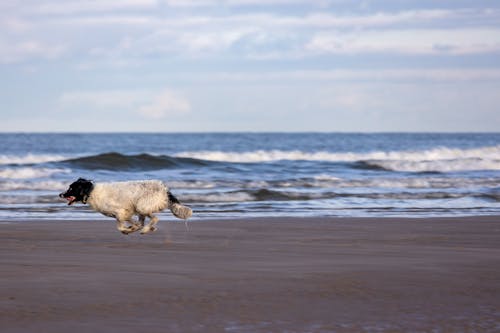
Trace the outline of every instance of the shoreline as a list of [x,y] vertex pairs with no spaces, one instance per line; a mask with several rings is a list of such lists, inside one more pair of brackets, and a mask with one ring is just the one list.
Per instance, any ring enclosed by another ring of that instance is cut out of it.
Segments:
[[189,221],[189,232],[181,220],[161,219],[158,232],[146,235],[123,235],[118,232],[112,219],[81,221],[54,220],[0,221],[0,266],[0,326],[6,332],[84,332],[107,331],[134,332],[367,332],[421,331],[452,332],[492,332],[500,327],[500,219],[496,216],[418,218],[277,217],[237,219],[206,219]]
[[[405,216],[393,215],[353,216],[345,216],[341,215],[331,216],[320,215],[316,216],[280,215],[272,215],[272,214],[252,216],[224,216],[217,217],[209,216],[199,217],[194,215],[188,219],[188,223],[210,222],[225,221],[257,221],[290,220],[309,220],[313,221],[324,220],[336,221],[341,220],[361,221],[366,220],[400,220],[404,221],[423,220],[460,220],[466,219],[483,220],[489,220],[491,219],[500,221],[500,214],[493,214],[452,215],[409,215]],[[114,219],[103,215],[98,212],[92,212],[89,217],[68,218],[60,217],[43,218],[39,217],[15,217],[11,219],[0,218],[0,223],[20,223],[33,222],[37,223],[50,222],[109,222],[114,223]],[[168,212],[162,212],[157,215],[160,219],[160,223],[184,223],[184,220],[176,218]]]

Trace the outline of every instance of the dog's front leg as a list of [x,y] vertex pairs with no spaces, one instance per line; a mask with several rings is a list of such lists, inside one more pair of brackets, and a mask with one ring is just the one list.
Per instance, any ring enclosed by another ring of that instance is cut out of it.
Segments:
[[128,234],[129,232],[128,228],[125,226],[125,222],[120,220],[121,219],[117,219],[116,221],[117,225],[117,229],[122,233],[124,234]]
[[126,226],[126,221],[124,221],[117,219],[117,229],[122,233],[127,235],[140,229],[141,227],[138,225],[131,222],[133,224],[129,226]]
[[131,217],[128,221],[130,224],[131,225],[126,228],[128,229],[130,233],[139,230],[143,227],[144,223],[144,221],[141,221],[139,217],[139,221],[135,221],[134,218]]

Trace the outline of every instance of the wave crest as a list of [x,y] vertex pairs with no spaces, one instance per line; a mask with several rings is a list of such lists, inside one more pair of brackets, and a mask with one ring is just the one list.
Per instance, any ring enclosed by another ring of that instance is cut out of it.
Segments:
[[500,170],[500,160],[489,160],[477,158],[466,158],[464,159],[417,161],[391,160],[385,161],[364,161],[364,163],[368,168],[392,171],[415,172],[456,172],[463,171],[486,170]]
[[100,154],[64,160],[63,163],[86,169],[95,170],[153,170],[173,168],[189,166],[201,166],[210,164],[210,162],[192,158],[177,157],[173,157],[165,155],[161,155],[157,156],[144,153],[135,155],[125,155],[114,152]]
[[55,174],[65,173],[69,173],[70,171],[66,169],[55,169],[43,168],[23,167],[18,168],[12,168],[0,169],[0,178],[13,179],[21,179],[40,178],[44,178],[49,177]]
[[36,154],[27,154],[23,156],[0,155],[0,165],[24,165],[28,164],[28,165],[44,163],[51,162],[55,162],[62,161],[66,158],[61,155],[53,155],[49,154],[45,155],[44,154],[40,155]]
[[363,153],[357,153],[347,152],[343,153],[321,152],[313,152],[270,150],[272,151],[259,150],[250,152],[233,152],[211,151],[185,152],[174,155],[180,158],[192,158],[201,160],[237,163],[252,163],[282,161],[312,161],[335,162],[346,162],[355,163],[354,167],[367,169],[412,172],[439,172],[485,170],[500,170],[500,145],[469,149],[447,148],[443,147],[419,151],[378,151]]

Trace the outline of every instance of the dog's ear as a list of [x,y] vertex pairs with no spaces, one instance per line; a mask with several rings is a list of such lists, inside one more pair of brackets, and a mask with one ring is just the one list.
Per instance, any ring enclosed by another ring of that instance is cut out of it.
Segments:
[[82,201],[85,205],[86,204],[91,191],[92,191],[93,187],[93,183],[90,181],[82,179],[83,180],[81,183],[80,196],[82,197]]

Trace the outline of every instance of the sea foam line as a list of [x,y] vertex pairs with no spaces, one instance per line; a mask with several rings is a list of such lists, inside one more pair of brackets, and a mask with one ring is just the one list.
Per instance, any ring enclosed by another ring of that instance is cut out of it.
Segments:
[[12,155],[0,155],[0,165],[7,165],[12,164],[16,165],[31,164],[36,164],[50,162],[56,162],[64,160],[68,158],[61,155],[51,155],[49,154],[45,155],[31,154],[27,154],[22,156]]
[[19,190],[40,191],[55,191],[55,192],[63,190],[67,188],[67,182],[63,181],[50,180],[38,181],[23,181],[9,180],[7,181],[0,181],[0,191],[15,191]]
[[11,179],[24,179],[43,178],[48,177],[55,174],[62,173],[68,173],[71,171],[68,169],[58,169],[40,168],[24,167],[19,168],[8,168],[0,170],[0,178]]
[[314,152],[271,150],[261,150],[246,152],[198,151],[178,153],[175,157],[186,157],[212,161],[242,163],[270,162],[283,160],[290,161],[296,161],[300,160],[311,161],[342,162],[366,162],[370,165],[379,166],[387,170],[416,172],[425,171],[442,171],[495,170],[500,170],[500,145],[477,148],[464,149],[440,147],[428,150],[416,151],[376,151],[364,153],[358,153],[350,152],[338,153],[322,151]]
[[418,151],[376,151],[365,153],[355,153],[351,152],[337,153],[322,151],[309,153],[297,150],[290,151],[276,150],[260,150],[248,152],[197,151],[179,153],[174,156],[179,157],[183,157],[194,158],[213,161],[243,163],[266,162],[282,160],[303,160],[318,161],[349,162],[369,160],[394,160],[417,161],[448,160],[470,158],[500,159],[500,145],[469,149],[464,149],[440,147],[428,150]]

